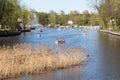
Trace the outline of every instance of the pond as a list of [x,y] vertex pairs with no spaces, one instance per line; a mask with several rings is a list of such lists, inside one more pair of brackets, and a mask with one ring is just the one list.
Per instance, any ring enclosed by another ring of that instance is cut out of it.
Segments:
[[[49,72],[44,73],[40,74],[31,75],[27,75],[15,78],[9,79],[7,80],[120,80],[120,36],[117,36],[108,34],[101,32],[98,31],[100,30],[92,29],[82,29],[84,30],[79,29],[75,28],[77,29],[53,29],[49,28],[51,29],[43,29],[43,32],[38,32],[37,30],[25,33],[23,33],[19,36],[9,37],[4,37],[0,38],[0,45],[4,44],[8,45],[12,45],[18,43],[23,43],[40,44],[55,45],[54,41],[57,39],[63,39],[65,40],[65,44],[62,44],[62,46],[77,47],[81,47],[86,49],[88,54],[90,54],[90,58],[89,58],[87,63],[67,69],[65,69]],[[41,37],[38,36],[38,34],[41,34]],[[86,35],[83,35],[83,33],[86,33]]]

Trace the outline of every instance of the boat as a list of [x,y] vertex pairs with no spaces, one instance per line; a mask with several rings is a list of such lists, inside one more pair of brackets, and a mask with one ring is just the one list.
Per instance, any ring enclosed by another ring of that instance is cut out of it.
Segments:
[[35,28],[33,27],[29,28],[32,30],[35,30]]
[[27,30],[21,30],[21,32],[30,32],[32,30],[29,29],[25,29]]
[[12,32],[6,31],[2,31],[0,35],[0,37],[4,37],[15,36],[20,35],[22,33],[20,31]]

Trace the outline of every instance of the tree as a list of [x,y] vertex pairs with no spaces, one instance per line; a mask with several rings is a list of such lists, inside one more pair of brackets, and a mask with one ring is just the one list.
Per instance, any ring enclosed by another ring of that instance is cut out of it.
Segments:
[[49,26],[54,27],[56,23],[56,21],[57,13],[53,11],[50,11],[48,19],[49,20],[49,24],[52,24]]
[[90,23],[89,24],[90,16],[90,15],[88,11],[86,10],[84,11],[83,11],[82,15],[84,23],[83,21],[84,26],[85,25],[89,25]]
[[69,15],[68,13],[69,17],[69,20],[71,20],[75,23],[73,24],[79,24],[79,18],[80,20],[78,11],[74,10],[75,11],[70,11]]
[[17,16],[20,15],[19,10],[20,12],[19,0],[0,0],[0,22],[2,25],[3,26],[8,26],[9,28],[13,28],[13,27],[15,24],[17,20]]
[[66,15],[64,11],[60,11],[60,15],[57,15],[57,24],[64,25],[66,25],[68,20],[68,15]]
[[20,5],[20,0],[0,0],[0,25],[1,23],[3,28],[4,26],[4,29],[6,25],[9,29],[16,30],[18,27],[19,29],[18,21],[16,21],[20,18],[21,20],[22,18],[25,24],[29,22],[29,19],[31,15],[32,17],[31,12],[32,11],[30,11],[24,7],[22,6],[24,5]]
[[120,29],[120,13],[119,15],[120,11],[119,12],[120,8],[120,1],[118,0],[100,0],[99,4],[94,5],[96,9],[97,9],[101,19],[103,23],[104,28],[108,28],[111,27],[110,23],[111,24],[110,22],[113,21],[112,23],[112,28],[117,30]]
[[112,7],[112,19],[114,19],[115,23],[116,30],[117,29],[119,29],[120,31],[120,1],[118,0],[112,0],[112,4],[113,2]]
[[95,26],[100,24],[100,20],[99,15],[98,13],[91,13],[90,16],[90,22],[89,20],[90,25]]
[[39,23],[44,24],[42,25],[47,25],[48,23],[48,14],[44,12],[36,12],[36,13],[38,17]]

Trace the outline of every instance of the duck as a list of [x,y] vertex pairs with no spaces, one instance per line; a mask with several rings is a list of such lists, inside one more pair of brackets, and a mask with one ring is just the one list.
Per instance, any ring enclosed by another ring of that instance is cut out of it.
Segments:
[[41,32],[42,32],[42,29],[41,28],[37,29]]
[[41,37],[41,34],[37,34],[38,37]]
[[84,37],[86,34],[86,32],[81,33],[83,34]]
[[56,41],[55,39],[55,44],[64,44],[65,42],[65,40],[63,39],[57,39]]

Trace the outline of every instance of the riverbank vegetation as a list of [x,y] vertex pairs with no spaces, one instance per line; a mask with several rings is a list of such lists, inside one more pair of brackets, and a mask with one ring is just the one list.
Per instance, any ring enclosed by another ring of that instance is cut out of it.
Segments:
[[80,48],[65,48],[65,47],[57,49],[52,49],[54,48],[49,46],[43,45],[39,45],[23,44],[17,44],[13,46],[8,46],[2,45],[4,46],[0,47],[0,79],[8,78],[10,77],[14,77],[22,75],[32,74],[37,73],[42,73],[46,71],[50,71],[60,69],[67,68],[71,66],[79,65],[85,60],[84,58],[85,50]]
[[40,23],[46,26],[52,27],[59,26],[66,26],[70,20],[73,21],[74,26],[89,25],[93,25],[93,26],[97,25],[101,25],[102,27],[102,28],[116,31],[120,31],[120,16],[119,12],[120,6],[120,1],[118,0],[98,0],[92,1],[92,5],[93,3],[96,10],[97,9],[98,12],[94,13],[88,13],[90,12],[86,10],[81,13],[78,11],[74,10],[69,13],[66,14],[65,12],[61,10],[60,13],[56,13],[56,12],[51,10],[49,13],[43,12],[39,12],[32,9],[28,9],[23,3],[22,5],[20,0],[0,0],[0,29],[1,27],[5,29],[8,28],[14,30],[19,30],[20,28],[20,21],[22,22],[24,26],[27,25],[32,24],[32,22],[30,21],[34,20],[34,14],[36,14],[38,21],[38,23]]
[[95,2],[94,6],[97,10],[99,14],[99,16],[101,20],[100,19],[103,29],[106,29],[115,31],[119,32],[120,30],[120,0],[95,0]]
[[[66,26],[69,20],[73,21],[75,26],[76,24],[77,26],[82,25],[97,25],[99,24],[99,20],[98,15],[97,13],[90,13],[86,10],[81,13],[77,12],[79,11],[74,10],[67,14],[66,15],[64,11],[60,11],[60,14],[55,12],[56,11],[50,11],[49,13],[43,12],[39,12],[32,9],[28,9],[23,3],[22,5],[20,0],[0,0],[0,28],[9,30],[11,29],[14,30],[20,30],[21,27],[19,26],[25,27],[27,25],[32,25],[32,22],[35,18],[34,19],[34,15],[36,15],[38,20],[38,23],[40,23],[46,26],[55,27],[57,25],[62,26]],[[21,22],[22,24],[22,25],[20,24]]]
[[38,17],[39,23],[40,21],[43,25],[47,25],[46,24],[51,27],[53,27],[57,25],[60,26],[64,26],[68,25],[68,21],[73,21],[73,24],[78,26],[82,25],[80,26],[87,26],[91,25],[94,26],[99,25],[99,17],[97,16],[100,16],[96,13],[90,13],[86,10],[81,13],[79,11],[75,10],[71,11],[71,12],[67,14],[63,11],[59,11],[61,12],[59,14],[54,11],[50,11],[50,13],[40,12],[36,12],[36,13]]
[[25,24],[27,24],[30,20],[31,18],[32,20],[32,12],[27,9],[23,4],[22,6],[20,0],[0,0],[0,28],[6,29],[9,30],[7,29],[11,30],[9,29],[16,30],[20,28],[18,21],[19,20],[21,19],[24,23]]

